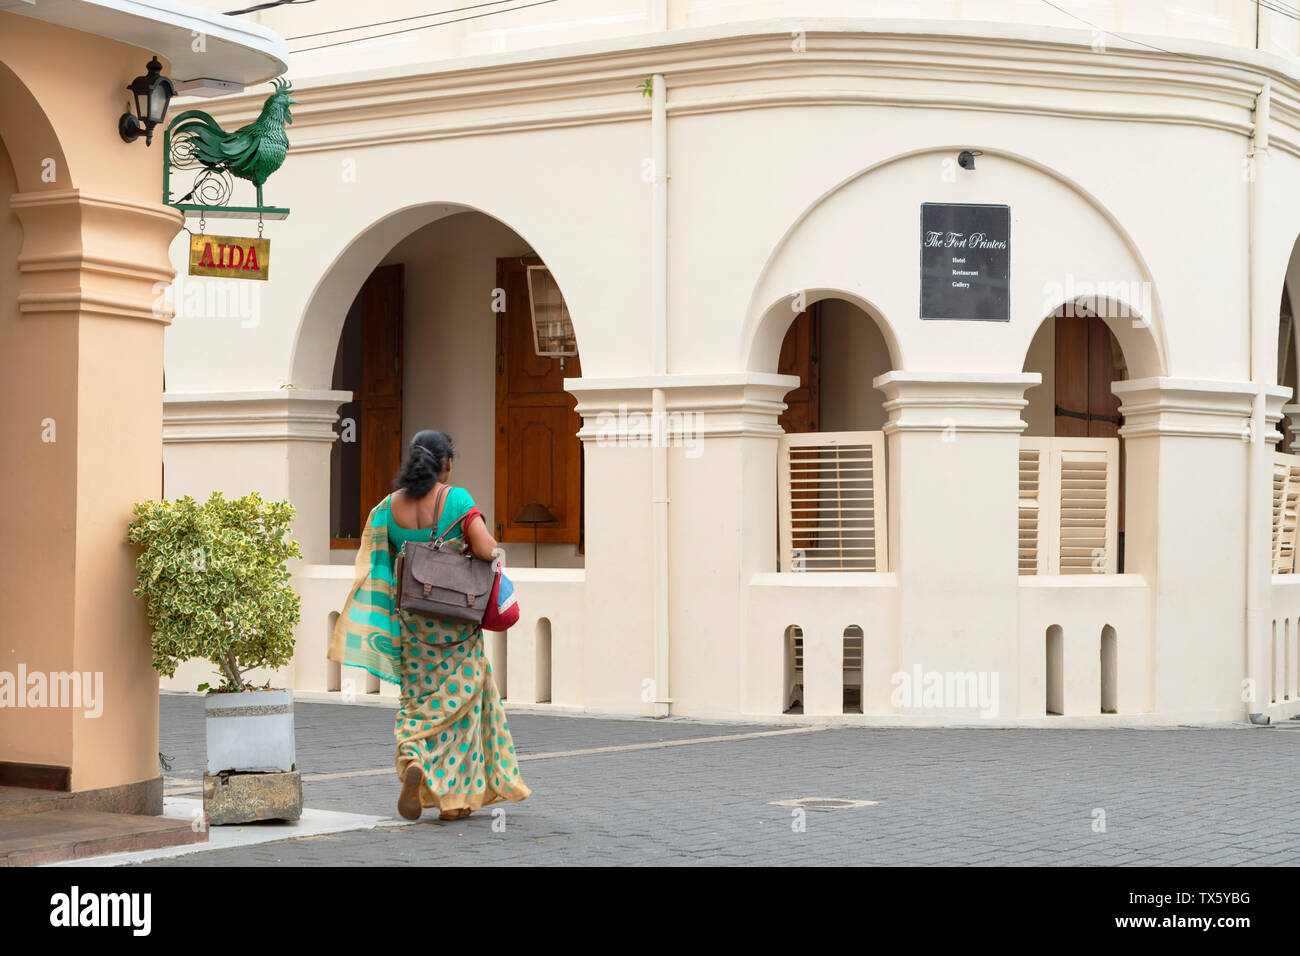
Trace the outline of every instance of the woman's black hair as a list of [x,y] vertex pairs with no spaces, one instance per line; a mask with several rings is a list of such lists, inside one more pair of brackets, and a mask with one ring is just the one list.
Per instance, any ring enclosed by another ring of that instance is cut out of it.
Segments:
[[394,487],[402,489],[411,497],[419,498],[424,496],[442,476],[448,462],[454,455],[452,439],[443,432],[435,430],[422,430],[414,436],[408,448],[400,469],[394,481]]

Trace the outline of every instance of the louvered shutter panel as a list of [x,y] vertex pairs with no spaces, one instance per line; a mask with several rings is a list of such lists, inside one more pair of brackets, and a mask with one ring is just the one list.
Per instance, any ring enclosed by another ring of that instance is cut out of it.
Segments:
[[1116,482],[1118,443],[1117,439],[1092,439],[1085,445],[1077,439],[1060,439],[1053,444],[1053,473],[1059,493],[1058,520],[1059,574],[1114,573],[1116,565],[1117,524],[1116,519]]
[[1030,437],[1021,439],[1019,458],[1019,479],[1018,573],[1022,575],[1035,575],[1046,572],[1047,564],[1044,544],[1046,537],[1044,522],[1043,491],[1050,450],[1050,439]]
[[1273,472],[1273,497],[1272,572],[1276,574],[1295,574],[1295,558],[1298,517],[1300,510],[1300,456],[1275,453]]
[[1115,573],[1117,566],[1119,439],[1078,437],[1022,437],[1019,461],[1019,517],[1018,570],[1021,575]]
[[881,432],[794,433],[781,436],[779,450],[779,501],[780,565],[781,571],[886,571],[887,556],[884,445]]

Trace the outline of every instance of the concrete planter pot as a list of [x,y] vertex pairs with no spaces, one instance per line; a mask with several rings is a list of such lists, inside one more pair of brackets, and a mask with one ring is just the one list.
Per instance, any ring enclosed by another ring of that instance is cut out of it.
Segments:
[[295,769],[296,760],[291,690],[279,690],[210,695],[205,698],[207,773],[218,774],[231,771],[242,773],[288,772]]

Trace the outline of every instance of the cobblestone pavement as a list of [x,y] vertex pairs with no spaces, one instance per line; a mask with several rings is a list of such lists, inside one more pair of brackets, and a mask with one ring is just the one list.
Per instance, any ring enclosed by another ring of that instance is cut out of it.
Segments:
[[[494,829],[494,804],[465,821],[442,823],[428,813],[419,823],[189,855],[148,865],[620,864],[1013,865],[1300,865],[1300,731],[1277,728],[1098,730],[948,730],[833,728],[793,732],[772,726],[518,714],[509,717],[531,799],[505,808]],[[395,773],[344,775],[393,767],[392,708],[297,701],[295,705],[298,756],[307,807],[394,817],[398,783]],[[203,774],[202,698],[165,694],[161,704],[161,747],[174,766],[166,775],[168,792],[179,792]],[[847,809],[796,809],[771,803],[807,797],[877,802]],[[666,746],[662,743],[712,737],[729,739]],[[566,755],[591,748],[635,748]]]

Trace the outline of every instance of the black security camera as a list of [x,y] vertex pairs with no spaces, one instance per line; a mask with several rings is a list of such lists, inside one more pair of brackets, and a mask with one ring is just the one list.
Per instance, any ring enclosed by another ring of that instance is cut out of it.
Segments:
[[958,164],[961,168],[972,171],[975,167],[975,157],[983,153],[977,150],[975,151],[965,150],[959,153],[958,160]]

